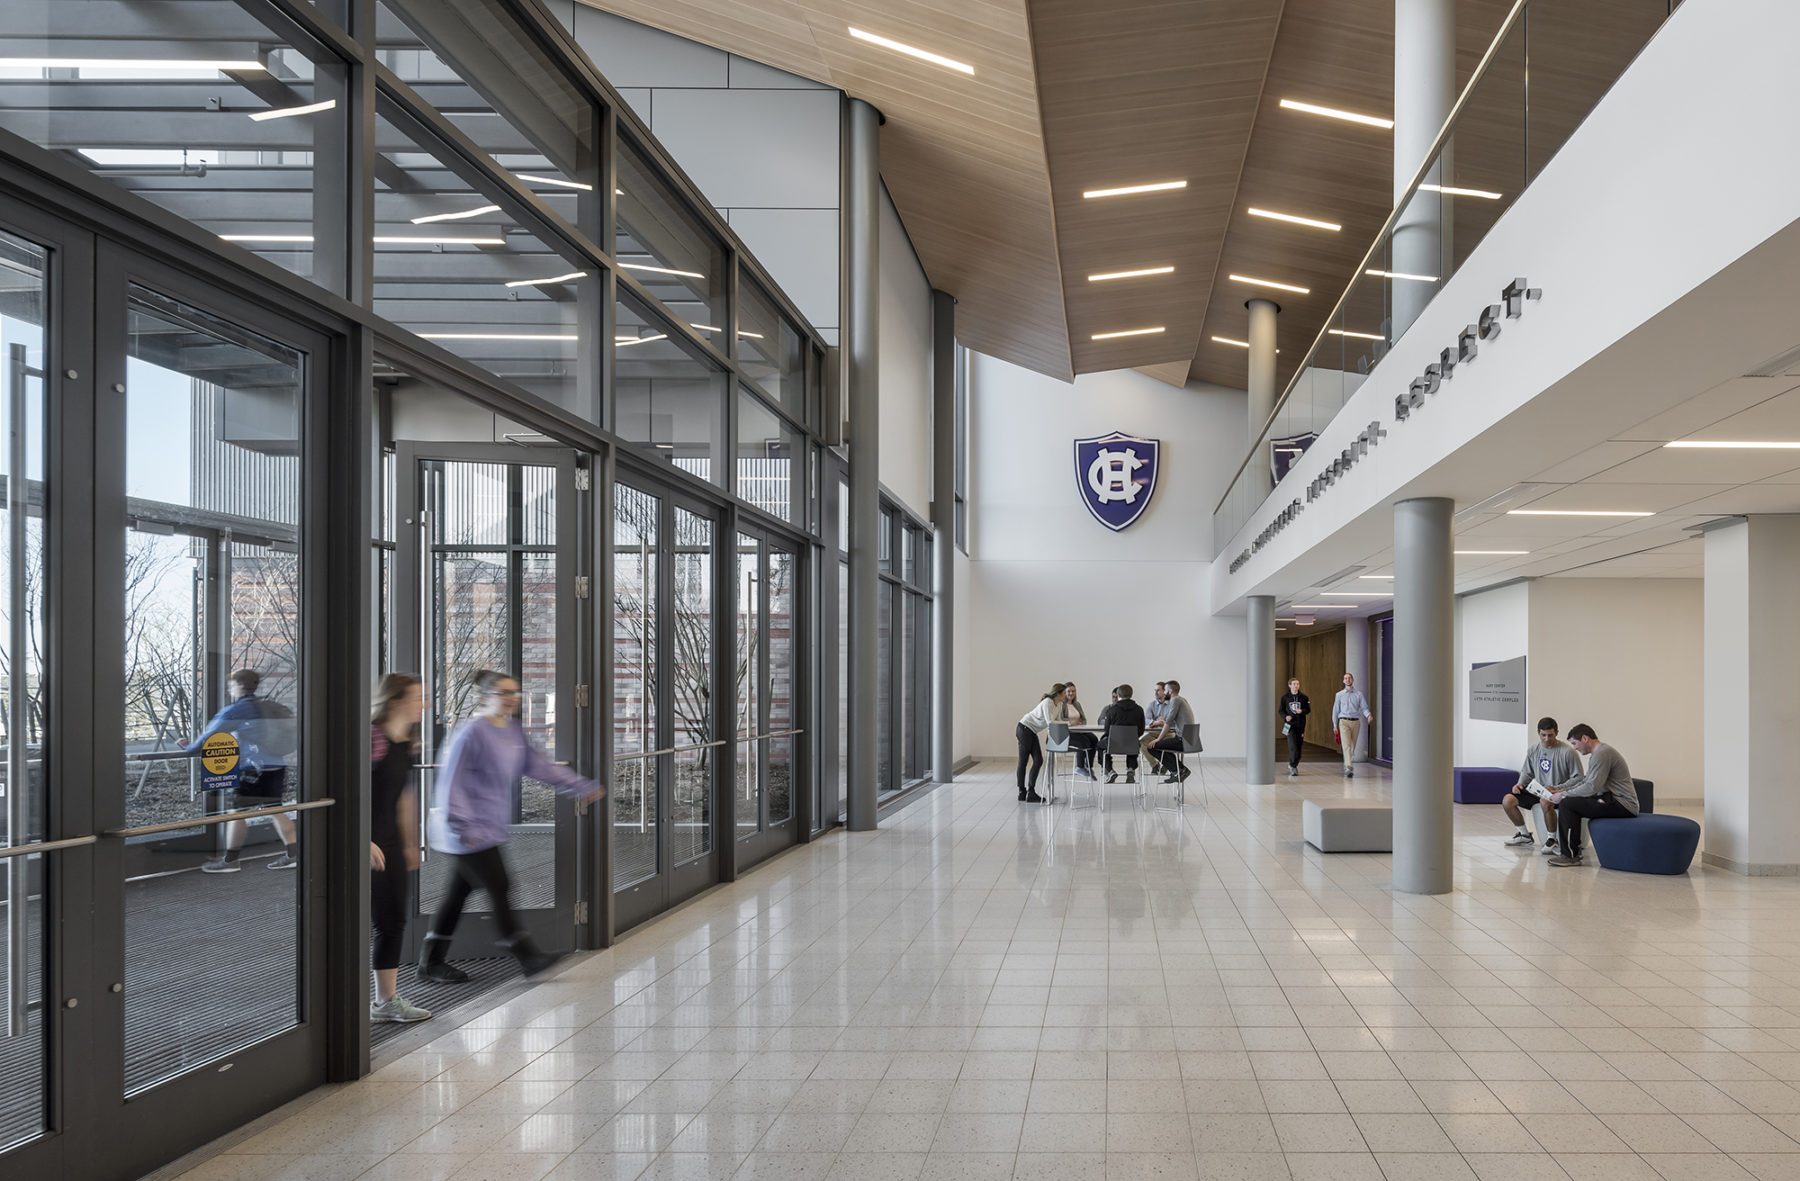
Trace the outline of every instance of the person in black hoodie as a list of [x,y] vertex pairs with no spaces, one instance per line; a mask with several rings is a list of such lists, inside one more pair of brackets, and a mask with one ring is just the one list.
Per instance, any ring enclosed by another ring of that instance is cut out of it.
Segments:
[[1288,682],[1288,692],[1280,698],[1278,709],[1282,730],[1287,739],[1289,771],[1290,777],[1296,777],[1302,753],[1305,722],[1311,710],[1310,699],[1300,691],[1301,684],[1298,678],[1291,678]]
[[[1103,744],[1107,743],[1113,726],[1132,726],[1136,736],[1141,737],[1146,727],[1145,711],[1133,698],[1133,687],[1126,683],[1115,688],[1113,702],[1103,709],[1097,721],[1102,730],[1100,736]],[[1136,741],[1126,755],[1127,783],[1134,783],[1139,760]],[[1103,745],[1107,783],[1117,782],[1117,775],[1112,763],[1112,752]]]

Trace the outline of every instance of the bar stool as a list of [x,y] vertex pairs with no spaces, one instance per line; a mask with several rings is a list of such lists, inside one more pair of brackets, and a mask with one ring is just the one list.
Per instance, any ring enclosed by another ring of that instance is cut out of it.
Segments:
[[1059,722],[1051,722],[1043,736],[1043,747],[1047,762],[1046,802],[1053,803],[1055,799],[1053,790],[1056,780],[1056,759],[1059,754],[1073,755],[1070,739],[1070,728],[1068,724]]
[[[1176,757],[1177,775],[1187,768],[1186,755],[1203,753],[1203,746],[1199,724],[1190,722],[1182,728],[1182,749]],[[1171,803],[1167,806],[1155,806],[1158,811],[1181,811],[1185,805],[1185,780],[1178,779],[1171,794]],[[1206,782],[1204,776],[1204,763],[1200,761],[1197,765],[1199,770],[1203,807],[1206,799]]]

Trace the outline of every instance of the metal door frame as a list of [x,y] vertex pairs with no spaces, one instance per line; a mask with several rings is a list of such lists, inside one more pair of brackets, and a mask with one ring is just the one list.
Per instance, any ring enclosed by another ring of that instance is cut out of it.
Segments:
[[[732,633],[735,637],[736,539],[739,534],[757,540],[758,590],[758,661],[756,669],[747,670],[747,679],[770,685],[770,611],[769,573],[772,552],[778,550],[794,560],[789,590],[790,699],[788,728],[780,733],[790,737],[790,796],[788,817],[783,822],[770,823],[767,791],[770,739],[778,734],[769,723],[770,703],[766,694],[759,696],[755,727],[757,772],[761,786],[757,792],[758,822],[756,831],[739,836],[733,816],[735,871],[739,873],[802,840],[804,797],[811,794],[810,740],[812,711],[807,708],[807,670],[810,660],[810,621],[806,607],[811,544],[783,537],[738,513],[732,535],[734,610]],[[733,747],[741,744],[733,733]]]

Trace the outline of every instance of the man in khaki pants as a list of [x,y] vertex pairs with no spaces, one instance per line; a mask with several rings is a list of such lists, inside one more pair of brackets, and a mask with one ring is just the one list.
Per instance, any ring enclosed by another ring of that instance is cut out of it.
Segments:
[[1345,672],[1342,682],[1344,687],[1335,695],[1333,709],[1333,724],[1339,735],[1345,777],[1354,777],[1353,767],[1359,734],[1364,721],[1373,720],[1366,697],[1355,688],[1354,675]]

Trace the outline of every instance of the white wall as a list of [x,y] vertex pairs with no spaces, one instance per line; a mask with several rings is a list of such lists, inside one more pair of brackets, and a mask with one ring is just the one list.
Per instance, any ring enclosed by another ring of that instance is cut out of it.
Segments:
[[1519,583],[1489,591],[1457,598],[1456,607],[1457,683],[1455,763],[1460,766],[1517,767],[1536,736],[1532,724],[1543,714],[1528,683],[1525,724],[1473,719],[1469,716],[1469,672],[1471,664],[1499,662],[1526,655],[1528,681],[1534,671],[1528,627],[1530,584]]
[[[982,355],[970,354],[970,574],[958,616],[959,639],[967,635],[970,684],[957,709],[970,725],[969,751],[981,755],[1013,756],[1015,722],[1055,680],[1075,678],[1089,713],[1097,715],[1114,683],[1131,682],[1145,702],[1156,679],[1179,678],[1202,727],[1209,754],[1242,758],[1245,738],[1245,638],[1243,617],[1209,615],[1207,600],[1210,510],[1242,454],[1244,393],[1196,383],[1179,390],[1130,370],[1084,375],[1069,385]],[[1115,431],[1162,440],[1161,469],[1149,509],[1132,527],[1115,534],[1092,519],[1077,490],[1073,440]]]
[[1703,581],[1698,579],[1545,579],[1530,582],[1528,681],[1531,711],[1556,717],[1564,731],[1583,721],[1624,756],[1634,776],[1655,781],[1657,803],[1704,798],[1704,630]]
[[879,480],[920,517],[929,519],[931,492],[931,421],[932,337],[931,288],[898,215],[884,187],[880,201],[879,368],[880,440]]

